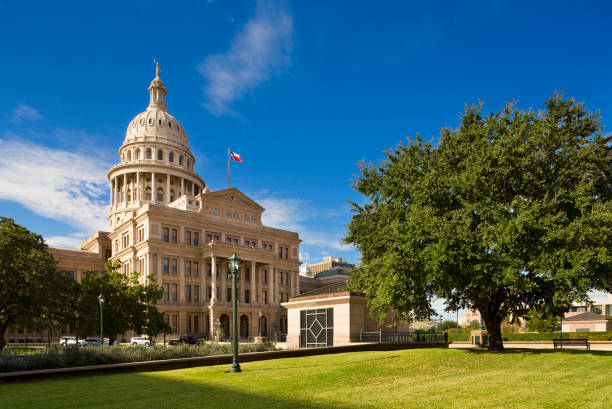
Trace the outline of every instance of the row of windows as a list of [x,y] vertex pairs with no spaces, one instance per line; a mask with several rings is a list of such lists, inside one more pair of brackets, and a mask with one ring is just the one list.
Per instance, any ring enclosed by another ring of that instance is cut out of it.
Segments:
[[[162,227],[162,239],[164,242],[177,243],[178,241],[178,229],[176,228]],[[185,230],[184,235],[184,239],[183,243],[187,245],[197,247],[199,244],[199,231]]]
[[[130,162],[134,160],[138,160],[145,159],[149,160],[153,159],[153,148],[147,148],[144,152],[144,158],[139,147],[134,150],[128,150],[123,153],[123,162]],[[192,168],[191,160],[188,158],[186,158],[181,154],[179,154],[177,159],[174,152],[172,151],[167,153],[167,161],[174,164],[176,158],[179,165],[183,166],[184,163],[188,169]],[[157,149],[156,156],[157,160],[162,161],[164,160],[165,154],[163,149]]]
[[[163,270],[163,274],[168,275],[178,275],[178,259],[174,258],[163,258],[162,262]],[[196,277],[199,276],[199,263],[196,261],[185,260],[184,270],[185,276],[192,276]]]
[[[163,293],[162,301],[166,302],[178,303],[178,284],[174,283],[162,283]],[[185,284],[184,293],[186,302],[191,303],[200,303],[200,285]],[[216,287],[216,297],[218,301],[232,302],[232,288],[227,288],[226,291],[225,298],[221,301],[221,294],[220,287]],[[243,299],[238,302],[251,303],[250,291],[249,289],[245,289]],[[206,295],[202,301],[204,301],[212,299],[212,287],[208,285]],[[262,292],[262,300],[264,304],[268,304],[268,292],[264,289]],[[281,293],[281,302],[284,300],[288,300],[288,293]]]
[[[237,212],[230,210],[225,210],[224,214],[225,214],[226,218],[232,218],[235,220],[239,220],[241,219],[241,215]],[[244,214],[243,216],[242,214],[242,219],[246,222],[257,223],[257,216]],[[217,208],[211,209],[213,208],[208,209],[209,213],[212,209],[212,213],[216,216],[220,216],[221,214],[221,210]]]

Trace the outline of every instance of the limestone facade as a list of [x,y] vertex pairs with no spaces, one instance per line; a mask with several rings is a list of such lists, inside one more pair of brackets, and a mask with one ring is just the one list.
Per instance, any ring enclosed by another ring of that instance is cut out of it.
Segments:
[[[235,251],[242,261],[238,283],[239,336],[243,341],[259,334],[259,313],[262,313],[262,335],[272,338],[287,332],[287,314],[280,304],[300,293],[299,272],[299,246],[301,241],[298,233],[264,226],[261,215],[266,210],[235,187],[211,192],[203,178],[194,171],[196,159],[190,150],[187,135],[181,124],[168,111],[166,105],[166,89],[157,66],[156,75],[148,88],[150,96],[149,106],[129,123],[124,141],[119,150],[120,162],[109,170],[108,177],[110,183],[109,232],[99,232],[83,242],[78,249],[49,249],[58,261],[58,269],[70,272],[78,282],[89,267],[101,272],[107,258],[119,259],[124,274],[136,274],[143,283],[151,277],[165,290],[157,308],[164,313],[173,331],[168,337],[180,335],[231,337],[231,281],[227,277],[227,260]],[[19,343],[22,334],[9,334],[8,339]]]

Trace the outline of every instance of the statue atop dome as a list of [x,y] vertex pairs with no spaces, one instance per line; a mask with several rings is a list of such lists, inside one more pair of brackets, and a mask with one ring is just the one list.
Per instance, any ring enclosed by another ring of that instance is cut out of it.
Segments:
[[158,62],[154,59],[154,62],[156,66],[156,77],[159,77],[161,72],[160,66]]

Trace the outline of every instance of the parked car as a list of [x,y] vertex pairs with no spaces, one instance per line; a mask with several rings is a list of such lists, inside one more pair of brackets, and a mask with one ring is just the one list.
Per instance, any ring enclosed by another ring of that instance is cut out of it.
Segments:
[[177,339],[172,339],[168,342],[170,346],[171,345],[186,344],[193,345],[200,345],[200,341],[195,337],[191,336],[182,336]]
[[146,346],[153,345],[156,343],[147,337],[132,337],[130,342],[132,346],[133,345],[144,345]]
[[76,345],[76,337],[68,336],[64,336],[59,339],[59,344],[65,346],[72,345]]
[[81,345],[86,346],[101,346],[102,344],[102,340],[101,342],[100,338],[94,337],[89,337],[85,339],[81,341],[80,340]]

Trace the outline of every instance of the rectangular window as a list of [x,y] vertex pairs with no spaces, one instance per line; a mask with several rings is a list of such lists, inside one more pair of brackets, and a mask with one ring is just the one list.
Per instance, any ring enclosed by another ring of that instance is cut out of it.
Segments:
[[267,291],[265,289],[263,292],[263,303],[266,304],[268,303],[267,295]]
[[320,309],[300,310],[300,348],[311,348],[333,346],[333,308],[324,308]]
[[191,286],[190,284],[186,284],[185,289],[185,298],[187,302],[191,302]]
[[608,304],[607,306],[606,304],[606,316],[612,316],[612,304]]
[[199,244],[199,233],[197,232],[193,232],[193,246],[197,247]]
[[168,227],[164,227],[162,228],[163,240],[165,242],[169,242],[169,229]]
[[192,317],[191,315],[187,315],[186,318],[187,329],[187,333],[191,333],[192,326],[191,325],[192,321]]
[[199,302],[199,296],[200,298],[199,291],[199,285],[194,285],[193,288],[193,301],[197,303]]
[[173,243],[177,243],[177,229],[173,229],[175,228],[171,229],[171,242]]
[[185,244],[190,245],[191,245],[191,232],[186,230],[185,233]]
[[214,209],[214,215],[219,216],[220,214],[220,210],[218,209]]
[[268,272],[269,271],[265,270],[263,272],[263,283],[266,284],[267,284],[268,280]]
[[171,297],[172,295],[172,301],[176,302],[178,298],[178,288],[177,284],[172,284],[172,292]]
[[171,273],[172,275],[176,275],[177,273],[177,267],[178,263],[177,259],[171,259]]
[[220,235],[216,234],[213,236],[213,237],[215,241],[219,241],[220,239]]
[[164,258],[163,261],[163,274],[169,274],[169,258]]
[[226,217],[231,218],[232,214],[230,211],[226,211]]
[[250,219],[249,215],[245,215],[244,218],[245,221],[248,222],[250,221]]
[[167,283],[163,283],[163,301],[169,301],[169,284]]
[[211,277],[212,273],[211,275],[211,264],[207,264],[206,269],[206,273],[208,277]]
[[245,271],[245,282],[250,282],[250,268],[246,268]]
[[234,219],[237,219],[235,220],[239,219],[239,214],[238,213],[234,213],[233,215]]
[[211,234],[207,234],[206,237],[206,242],[211,242],[213,240],[213,236]]
[[246,289],[245,288],[244,301],[246,303],[250,303],[250,290]]
[[192,267],[192,272],[193,276],[197,277],[199,274],[199,263],[197,262],[193,262]]
[[191,274],[191,261],[186,260],[185,263],[185,274],[186,276],[190,276]]
[[178,322],[177,315],[175,314],[173,315],[172,316],[172,324],[171,326],[174,332],[178,332]]
[[198,333],[199,331],[199,317],[198,315],[194,315],[193,318],[193,329],[195,333]]
[[217,301],[220,301],[221,297],[220,296],[220,287],[216,287],[216,295]]
[[144,230],[145,232],[144,226],[143,226],[138,229],[137,239],[138,237],[138,242],[140,242],[144,241]]
[[603,310],[602,305],[593,305],[592,308],[592,312],[602,315],[603,314]]
[[232,301],[232,289],[230,288],[226,288],[226,301]]
[[213,287],[209,286],[207,288],[207,299],[210,300],[212,299],[212,288]]

